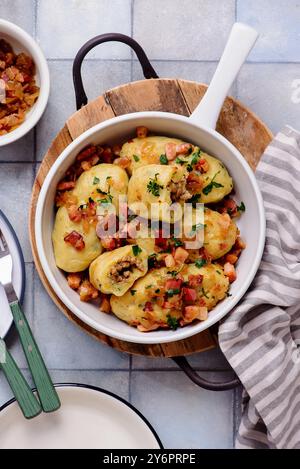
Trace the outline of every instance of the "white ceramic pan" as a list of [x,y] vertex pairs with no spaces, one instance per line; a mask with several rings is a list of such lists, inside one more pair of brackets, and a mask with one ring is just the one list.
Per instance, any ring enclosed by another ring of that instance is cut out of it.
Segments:
[[[64,150],[50,170],[41,189],[36,212],[35,232],[38,252],[44,272],[55,292],[65,305],[85,323],[107,335],[126,341],[138,343],[163,343],[177,341],[196,334],[213,325],[231,311],[247,290],[255,275],[261,259],[265,238],[265,218],[262,198],[253,173],[249,166],[237,149],[215,130],[216,122],[224,100],[235,78],[257,38],[257,32],[248,26],[238,23],[233,28],[219,65],[209,88],[200,104],[189,118],[165,112],[140,112],[113,118],[93,127],[81,135]],[[144,124],[155,134],[176,136],[200,146],[200,148],[217,157],[226,165],[234,181],[237,200],[245,202],[246,211],[241,218],[239,226],[247,246],[238,263],[238,277],[231,287],[231,296],[220,303],[210,312],[208,320],[175,330],[164,330],[142,333],[111,315],[104,314],[91,304],[80,302],[78,294],[69,288],[64,275],[55,265],[51,239],[54,216],[54,202],[56,186],[81,150],[89,144],[97,144],[124,139],[132,135],[136,127]],[[92,40],[84,46],[84,54],[91,49],[95,41]],[[80,102],[81,97],[77,93],[77,105],[84,103],[84,99]],[[137,55],[142,57],[143,51],[136,46]],[[83,49],[78,54],[81,66]],[[148,62],[148,74],[152,71]],[[134,41],[128,38],[128,43]],[[81,80],[77,85],[82,86]]]

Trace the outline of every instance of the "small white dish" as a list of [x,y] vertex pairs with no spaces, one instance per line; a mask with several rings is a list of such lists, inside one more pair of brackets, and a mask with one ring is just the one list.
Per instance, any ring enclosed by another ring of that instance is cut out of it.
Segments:
[[91,386],[80,384],[60,384],[56,386],[62,404],[60,409],[53,413],[43,413],[31,420],[24,419],[17,404],[14,399],[0,408],[0,449],[106,449],[161,449],[162,445],[156,433],[150,424],[141,413],[130,404],[121,398],[107,391]]
[[[22,303],[23,300],[25,287],[25,264],[21,248],[15,232],[4,214],[0,209],[0,228],[2,231],[8,244],[13,260],[13,284],[18,297]],[[0,314],[0,337],[5,338],[12,324],[13,320],[12,316],[5,292],[1,284],[0,287],[0,305],[1,309]]]
[[40,89],[40,94],[36,102],[30,111],[26,115],[26,119],[21,125],[11,132],[5,135],[0,136],[0,147],[16,141],[28,133],[37,123],[41,117],[46,107],[48,101],[50,89],[50,77],[47,62],[39,46],[33,38],[26,32],[18,26],[13,23],[0,19],[0,39],[2,38],[9,42],[17,54],[23,52],[32,57],[36,67],[36,82]]

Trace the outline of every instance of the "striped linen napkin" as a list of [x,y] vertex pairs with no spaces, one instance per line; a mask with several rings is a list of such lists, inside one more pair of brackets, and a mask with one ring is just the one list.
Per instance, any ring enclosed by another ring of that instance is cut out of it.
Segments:
[[286,127],[276,137],[266,150],[256,172],[256,176],[263,196],[267,220],[266,243],[262,261],[256,277],[247,293],[228,317],[220,324],[219,335],[220,347],[244,386],[242,408],[242,417],[236,441],[236,448],[278,448],[285,449],[300,448],[300,261],[300,134],[290,127]]

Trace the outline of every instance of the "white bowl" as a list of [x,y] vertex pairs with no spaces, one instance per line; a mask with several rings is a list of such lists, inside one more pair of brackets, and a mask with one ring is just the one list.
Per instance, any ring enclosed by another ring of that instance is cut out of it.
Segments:
[[11,132],[5,135],[0,136],[0,147],[16,141],[28,133],[37,123],[41,117],[46,107],[48,101],[50,88],[50,77],[47,62],[39,46],[30,35],[18,26],[5,20],[0,19],[0,37],[8,41],[13,48],[15,53],[19,53],[23,52],[31,56],[35,64],[36,70],[36,82],[40,89],[40,94],[35,104],[27,114],[25,120],[21,125]]
[[[238,150],[229,142],[214,130],[199,125],[189,118],[169,113],[157,112],[140,112],[114,118],[95,126],[88,130],[71,143],[62,153],[51,168],[42,186],[37,205],[35,224],[35,231],[38,254],[46,277],[60,300],[77,316],[84,322],[99,331],[109,336],[126,341],[138,343],[163,343],[181,340],[198,333],[213,325],[226,315],[237,303],[243,296],[253,279],[260,263],[265,241],[265,218],[262,198],[253,172]],[[89,144],[100,144],[113,141],[121,141],[133,135],[136,126],[145,125],[152,132],[159,135],[175,136],[198,145],[204,150],[217,157],[225,164],[234,180],[236,195],[236,200],[245,202],[246,210],[241,217],[238,223],[242,238],[246,241],[247,247],[242,254],[237,267],[237,279],[231,286],[231,296],[219,303],[209,314],[208,320],[175,330],[162,330],[143,333],[123,322],[113,315],[109,315],[101,312],[92,304],[81,302],[78,294],[69,288],[64,274],[56,267],[51,239],[54,217],[55,194],[57,185],[73,162],[80,151]]]

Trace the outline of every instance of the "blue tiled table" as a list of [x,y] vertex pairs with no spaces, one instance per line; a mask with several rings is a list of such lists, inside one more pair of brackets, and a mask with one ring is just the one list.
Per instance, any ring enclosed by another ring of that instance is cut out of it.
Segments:
[[[87,39],[97,34],[114,31],[131,35],[143,45],[159,75],[163,77],[177,77],[206,82],[210,80],[233,22],[240,20],[255,26],[262,35],[233,88],[232,93],[252,108],[275,133],[285,122],[300,128],[300,105],[292,99],[293,86],[300,77],[300,0],[171,0],[0,0],[0,17],[17,23],[36,38],[47,56],[51,74],[52,88],[49,104],[44,116],[34,131],[17,143],[0,149],[0,206],[9,216],[20,238],[26,261],[27,285],[25,309],[55,381],[60,382],[74,381],[94,384],[116,392],[132,402],[146,415],[157,430],[166,447],[203,448],[232,448],[239,417],[239,392],[214,393],[198,389],[168,360],[126,356],[98,343],[75,327],[60,313],[44,291],[34,267],[27,234],[27,217],[30,192],[39,162],[52,139],[75,108],[71,74],[72,59],[79,48]],[[91,99],[107,89],[142,77],[138,64],[127,48],[120,44],[109,44],[97,49],[88,56],[83,68],[84,80]],[[192,358],[193,365],[215,379],[219,379],[228,372],[228,365],[219,350],[197,355]],[[27,366],[13,331],[8,342],[21,367]],[[0,405],[12,395],[0,373]]]

